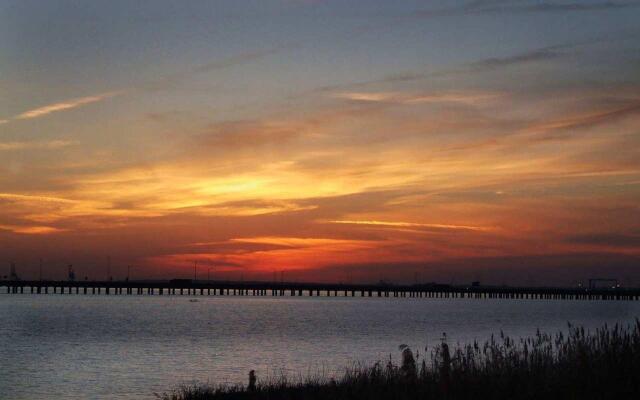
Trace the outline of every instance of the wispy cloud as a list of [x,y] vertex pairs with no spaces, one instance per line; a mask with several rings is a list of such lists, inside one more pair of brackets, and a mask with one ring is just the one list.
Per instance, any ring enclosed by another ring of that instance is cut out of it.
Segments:
[[303,135],[307,127],[303,122],[291,121],[228,121],[210,125],[204,133],[197,136],[197,144],[200,146],[204,145],[208,148],[228,149],[253,148],[271,146],[280,146],[284,143],[292,140]]
[[636,7],[640,6],[637,2],[622,2],[607,1],[595,3],[582,3],[578,2],[570,3],[563,3],[543,2],[527,5],[516,5],[484,7],[477,10],[486,13],[495,12],[528,13],[530,12],[535,13],[540,12],[544,13],[557,12],[569,12],[592,11],[602,11]]
[[[293,48],[300,44],[292,42],[271,48],[242,53],[237,55],[203,64],[194,67],[188,70],[164,77],[157,80],[144,82],[131,88],[131,90],[152,91],[167,87],[192,76],[202,74],[216,70],[238,66],[249,63],[279,52],[283,50]],[[0,119],[0,125],[8,123],[12,120],[25,120],[43,117],[50,114],[69,110],[95,103],[124,94],[127,90],[117,90],[94,95],[71,99],[39,107],[29,110],[23,112],[10,119]]]
[[11,193],[0,193],[0,200],[25,201],[35,202],[68,203],[74,203],[74,201],[72,200],[56,197],[47,196],[39,195],[27,195]]
[[604,11],[636,7],[640,6],[637,2],[624,2],[608,1],[592,3],[572,2],[574,3],[558,3],[549,1],[532,3],[488,0],[481,0],[468,3],[461,6],[428,10],[420,10],[415,12],[414,16],[421,18],[450,17],[465,15],[490,14],[554,13],[567,12],[589,12]]
[[24,150],[29,149],[43,149],[50,150],[57,149],[74,145],[79,143],[75,141],[63,140],[53,140],[51,141],[28,141],[0,142],[0,151]]
[[251,238],[239,238],[231,239],[230,242],[252,243],[269,244],[290,247],[309,247],[341,245],[370,245],[369,241],[326,238],[309,238],[287,237],[255,237]]
[[63,232],[66,230],[48,226],[32,226],[10,225],[0,225],[0,230],[10,231],[10,232],[22,234],[49,234]]
[[249,64],[280,52],[300,46],[300,42],[289,42],[274,47],[249,51],[241,53],[195,66],[173,74],[162,77],[156,80],[152,80],[138,84],[135,88],[144,91],[156,91],[172,87],[185,80],[198,75],[206,74],[211,72]]
[[108,98],[116,96],[122,93],[121,91],[114,91],[91,96],[72,99],[47,105],[26,111],[13,118],[19,120],[30,119],[42,117],[52,113],[68,110],[76,108],[93,103],[99,102]]
[[640,232],[631,232],[629,233],[596,233],[576,235],[569,236],[566,240],[571,243],[617,247],[626,247],[637,248],[640,244]]
[[545,140],[549,137],[542,137],[536,134],[548,132],[569,130],[574,129],[587,129],[621,119],[632,115],[636,115],[640,113],[640,100],[632,100],[627,104],[619,108],[592,111],[560,119],[537,123],[527,127],[518,132],[520,134],[529,135],[534,134],[532,140]]
[[[217,70],[238,66],[256,61],[284,50],[290,49],[301,45],[295,41],[281,45],[266,49],[246,52],[222,59],[199,65],[185,71],[163,77],[154,81],[143,82],[131,88],[131,90],[149,91],[153,91],[171,86],[187,78]],[[122,90],[117,90],[89,96],[66,100],[25,111],[10,119],[0,119],[0,125],[10,122],[12,120],[24,120],[37,118],[45,116],[49,114],[73,109],[105,100],[109,98],[121,95],[128,91]]]
[[456,91],[454,92],[428,93],[412,93],[390,92],[339,92],[334,94],[333,97],[354,101],[363,102],[382,102],[404,104],[435,103],[457,103],[472,104],[493,99],[503,94],[496,92],[470,92]]
[[491,230],[491,228],[475,226],[447,224],[431,224],[421,223],[401,222],[387,221],[365,220],[333,220],[325,222],[336,224],[365,225],[389,227],[417,227],[441,229],[469,230],[476,231],[486,231]]
[[412,82],[432,78],[454,76],[498,70],[502,68],[514,67],[525,64],[551,61],[566,56],[563,50],[567,50],[583,44],[584,43],[569,43],[549,46],[524,51],[516,54],[502,57],[490,57],[467,63],[453,68],[434,71],[408,71],[387,75],[380,78],[345,84],[324,86],[315,90],[318,92],[331,92],[342,91],[379,84],[398,83]]
[[570,46],[557,45],[559,46],[552,46],[536,49],[511,56],[487,58],[473,63],[468,66],[473,70],[482,70],[521,64],[540,61],[545,61],[558,58],[563,54],[558,51],[559,50]]

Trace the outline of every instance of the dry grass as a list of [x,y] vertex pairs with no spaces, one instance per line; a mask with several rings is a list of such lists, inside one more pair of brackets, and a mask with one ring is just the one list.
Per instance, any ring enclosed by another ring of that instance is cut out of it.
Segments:
[[538,332],[533,337],[514,340],[502,334],[482,344],[476,343],[451,348],[445,341],[427,351],[428,357],[414,356],[411,350],[401,345],[402,365],[395,365],[390,361],[385,363],[379,362],[371,366],[351,368],[339,379],[330,379],[316,376],[297,381],[288,380],[286,376],[264,382],[259,381],[254,391],[242,386],[206,386],[184,387],[158,397],[164,400],[255,399],[477,399],[623,399],[640,398],[640,320],[630,326],[605,326],[593,332],[570,326],[568,333],[551,335]]

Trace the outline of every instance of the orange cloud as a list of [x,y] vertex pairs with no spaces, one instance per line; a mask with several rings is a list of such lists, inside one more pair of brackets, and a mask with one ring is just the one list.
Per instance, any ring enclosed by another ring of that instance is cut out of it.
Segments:
[[[337,102],[269,116],[206,124],[194,130],[185,128],[169,140],[155,133],[142,147],[120,148],[84,153],[86,144],[70,147],[79,158],[58,164],[51,151],[26,166],[18,156],[1,166],[3,239],[8,238],[11,253],[22,242],[45,246],[25,234],[49,234],[46,238],[60,240],[60,253],[71,254],[79,242],[89,252],[122,251],[122,258],[143,264],[150,270],[177,272],[197,260],[232,274],[241,271],[260,273],[276,270],[313,270],[338,265],[390,265],[394,263],[436,263],[464,259],[597,251],[631,254],[628,247],[595,245],[579,234],[588,232],[597,239],[604,219],[609,231],[632,231],[639,173],[635,151],[634,110],[588,98],[575,107],[567,93],[557,107],[536,107],[537,94],[522,96],[467,91],[405,92],[398,90],[354,93]],[[548,142],[533,139],[539,134],[572,131],[564,146],[550,146]],[[615,104],[629,105],[629,95]],[[46,176],[42,186],[30,183]],[[435,101],[446,106],[431,107]]]
[[6,230],[11,232],[20,234],[37,235],[42,235],[63,232],[66,230],[48,226],[31,226],[9,225],[0,225],[0,230]]
[[463,225],[439,224],[414,223],[404,222],[376,221],[374,220],[335,220],[326,222],[331,223],[338,224],[361,225],[383,226],[400,227],[420,227],[444,229],[453,229],[477,231],[489,231],[491,228]]

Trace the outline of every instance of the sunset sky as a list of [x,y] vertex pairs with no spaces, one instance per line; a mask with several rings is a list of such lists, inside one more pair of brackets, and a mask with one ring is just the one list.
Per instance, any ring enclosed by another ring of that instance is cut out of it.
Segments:
[[591,277],[611,277],[640,286],[640,1],[312,1],[281,0],[229,1],[0,1],[0,275],[6,275],[13,261],[23,279],[37,278],[39,259],[43,260],[45,278],[65,278],[67,264],[73,264],[81,278],[104,279],[109,255],[114,279],[123,279],[130,264],[132,279],[191,277],[197,260],[199,276],[220,279],[267,279],[374,282],[382,279],[395,282],[433,281],[460,283],[476,280],[497,284],[573,284]]

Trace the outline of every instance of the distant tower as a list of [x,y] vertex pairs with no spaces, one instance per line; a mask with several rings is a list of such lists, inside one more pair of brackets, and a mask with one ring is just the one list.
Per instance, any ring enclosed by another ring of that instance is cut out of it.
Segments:
[[72,265],[69,265],[68,268],[68,280],[72,282],[73,281],[75,281],[75,272]]
[[10,272],[10,280],[15,281],[21,280],[17,274],[16,270],[15,263],[11,263]]
[[111,275],[111,257],[109,256],[107,256],[107,281],[112,281],[113,279]]

